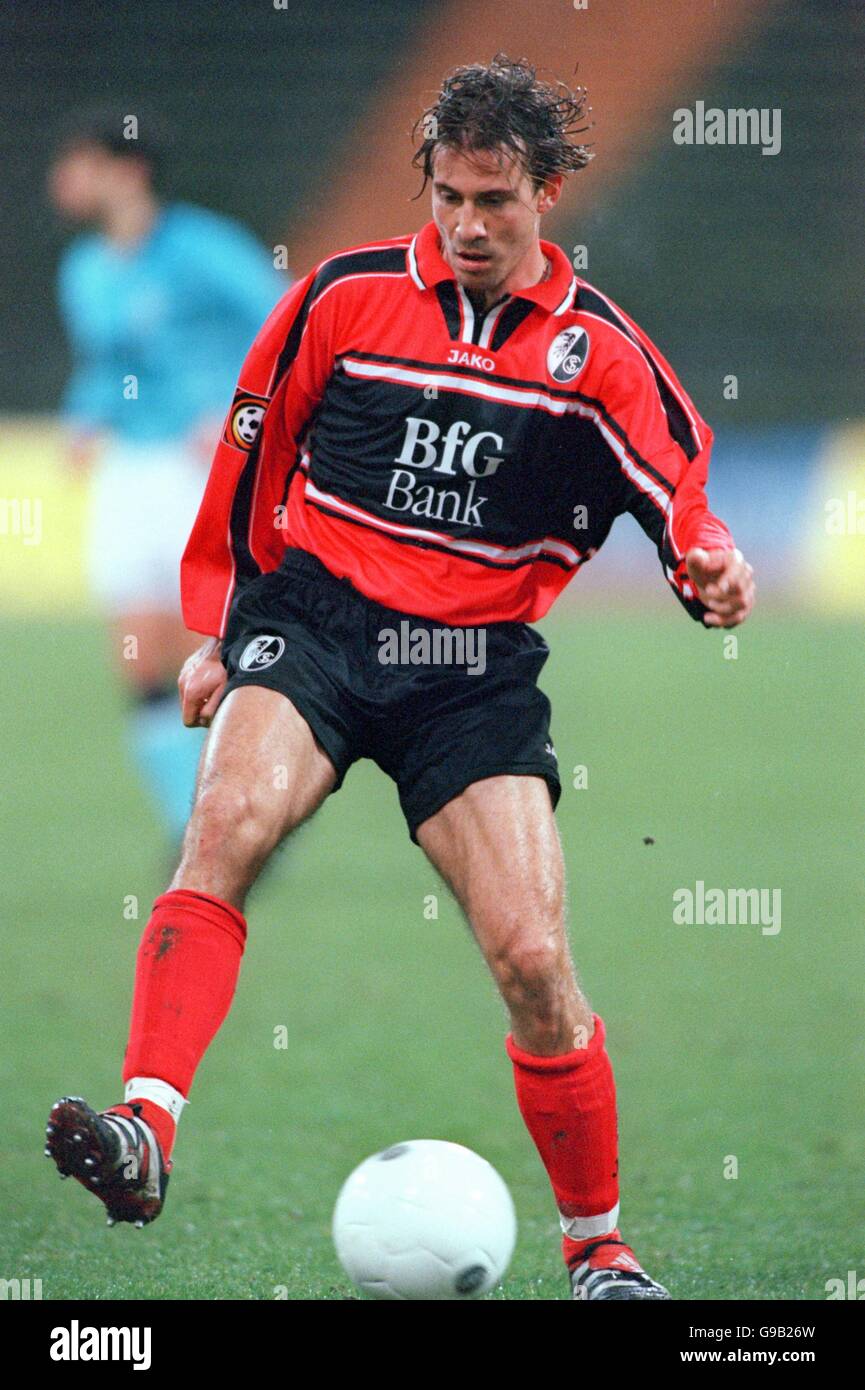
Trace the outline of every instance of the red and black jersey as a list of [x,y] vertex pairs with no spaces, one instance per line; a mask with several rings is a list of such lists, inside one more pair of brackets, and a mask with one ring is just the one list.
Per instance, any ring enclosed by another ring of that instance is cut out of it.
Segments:
[[712,435],[662,355],[626,314],[574,272],[560,247],[541,241],[552,270],[547,279],[478,311],[441,255],[437,229],[432,221],[418,234],[339,252],[320,263],[288,292],[269,316],[247,356],[182,565],[183,611],[190,630],[222,636],[234,590],[255,575],[278,567],[286,546],[313,552],[332,573],[387,607],[457,625],[538,620],[575,573],[600,549],[617,515],[629,510],[656,546],[665,575],[677,597],[696,619],[705,611],[687,576],[683,556],[692,545],[732,548],[730,532],[709,510],[704,492]]

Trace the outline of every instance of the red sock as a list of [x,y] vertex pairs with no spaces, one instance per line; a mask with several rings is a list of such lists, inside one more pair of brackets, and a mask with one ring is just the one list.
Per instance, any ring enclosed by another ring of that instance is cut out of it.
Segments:
[[[123,1065],[123,1082],[135,1077],[158,1077],[187,1097],[196,1070],[206,1050],[227,1015],[234,995],[246,937],[246,921],[236,908],[209,894],[174,889],[157,898],[138,950],[129,1037]],[[167,1159],[171,1153],[176,1125],[166,1110],[150,1101],[130,1098],[142,1106],[141,1118],[153,1128]]]
[[515,1089],[519,1108],[547,1171],[562,1220],[564,1262],[572,1268],[587,1245],[598,1237],[616,1231],[618,1216],[618,1169],[616,1096],[612,1068],[605,1046],[605,1029],[601,1017],[593,1015],[595,1031],[587,1046],[559,1056],[544,1057],[528,1053],[517,1046],[509,1033],[505,1046],[514,1066]]

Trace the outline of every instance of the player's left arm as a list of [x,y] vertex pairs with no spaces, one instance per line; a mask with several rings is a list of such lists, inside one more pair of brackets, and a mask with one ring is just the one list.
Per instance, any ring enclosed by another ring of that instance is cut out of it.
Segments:
[[752,567],[742,555],[725,523],[709,510],[706,488],[713,433],[679,383],[670,366],[637,326],[629,322],[635,341],[622,338],[603,375],[602,401],[621,472],[621,510],[628,510],[655,543],[665,576],[676,596],[692,617],[709,627],[733,627],[746,620],[753,606],[755,590]]

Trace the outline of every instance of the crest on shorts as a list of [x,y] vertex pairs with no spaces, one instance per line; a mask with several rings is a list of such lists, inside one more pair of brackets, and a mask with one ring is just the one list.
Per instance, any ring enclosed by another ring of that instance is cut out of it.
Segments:
[[547,370],[553,379],[562,384],[568,384],[575,379],[584,366],[588,356],[590,344],[589,335],[583,327],[573,326],[559,333],[550,345],[547,356]]
[[240,670],[247,672],[255,672],[263,670],[275,663],[282,655],[285,649],[285,642],[282,637],[270,635],[260,635],[249,642],[242,653],[239,663]]
[[225,441],[244,451],[251,450],[258,436],[269,399],[242,391],[237,391],[226,424]]

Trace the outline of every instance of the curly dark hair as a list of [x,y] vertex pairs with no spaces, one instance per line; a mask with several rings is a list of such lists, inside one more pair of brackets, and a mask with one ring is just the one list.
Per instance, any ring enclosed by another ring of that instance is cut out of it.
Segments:
[[538,79],[535,68],[525,59],[512,60],[503,53],[497,53],[489,64],[460,65],[446,76],[436,101],[419,116],[412,129],[414,139],[421,126],[425,137],[412,158],[412,165],[422,171],[424,178],[419,197],[432,175],[435,152],[440,146],[479,152],[505,149],[521,164],[536,189],[554,175],[567,174],[584,167],[594,155],[586,145],[572,142],[571,137],[589,130],[587,92],[582,86],[572,90],[560,82],[553,84]]

